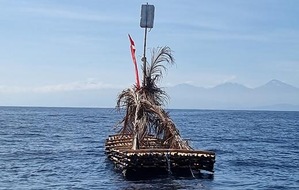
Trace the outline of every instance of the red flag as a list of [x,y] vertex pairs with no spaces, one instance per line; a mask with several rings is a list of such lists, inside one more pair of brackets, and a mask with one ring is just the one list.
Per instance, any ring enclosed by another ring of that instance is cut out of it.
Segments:
[[140,87],[139,77],[138,72],[137,64],[135,55],[136,47],[135,49],[135,44],[130,35],[128,34],[130,42],[131,46],[130,44],[131,53],[133,61],[135,67],[136,83],[137,89],[141,88]]

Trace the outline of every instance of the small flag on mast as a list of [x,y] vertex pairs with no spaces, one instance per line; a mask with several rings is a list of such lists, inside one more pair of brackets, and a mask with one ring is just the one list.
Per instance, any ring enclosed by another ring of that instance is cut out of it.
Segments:
[[139,77],[138,73],[137,60],[136,62],[135,51],[136,51],[135,44],[130,35],[128,34],[131,46],[130,44],[130,46],[132,58],[134,65],[135,69],[136,81],[136,86],[138,90],[140,87]]

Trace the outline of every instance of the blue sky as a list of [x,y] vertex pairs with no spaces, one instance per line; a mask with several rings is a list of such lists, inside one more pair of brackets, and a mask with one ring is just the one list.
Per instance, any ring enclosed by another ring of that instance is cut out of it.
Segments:
[[[0,0],[0,105],[29,105],[34,104],[34,100],[26,101],[23,96],[30,96],[40,98],[38,105],[52,106],[50,99],[52,93],[67,93],[86,92],[82,98],[88,98],[88,92],[94,90],[119,89],[131,86],[135,82],[134,69],[130,55],[129,42],[127,34],[131,35],[136,45],[136,54],[140,70],[144,30],[139,27],[140,15],[140,8],[144,1],[88,0]],[[148,34],[148,48],[167,45],[173,50],[177,65],[169,68],[163,82],[162,86],[171,86],[182,83],[188,83],[196,86],[211,87],[226,82],[240,83],[250,87],[257,87],[273,79],[277,79],[299,88],[299,0],[256,0],[244,1],[234,0],[216,1],[204,0],[200,1],[196,0],[182,1],[175,0],[171,1],[147,1],[155,6],[155,16],[154,27]],[[80,105],[70,101],[67,105]],[[57,106],[64,106],[63,102]]]

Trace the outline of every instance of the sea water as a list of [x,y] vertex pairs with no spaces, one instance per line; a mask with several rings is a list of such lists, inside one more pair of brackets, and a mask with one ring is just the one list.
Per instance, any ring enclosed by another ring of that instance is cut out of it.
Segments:
[[252,111],[188,110],[169,110],[171,116],[180,131],[182,137],[188,141],[190,145],[196,149],[214,151],[216,154],[215,173],[213,178],[177,178],[170,176],[165,178],[136,181],[129,181],[124,179],[121,173],[115,171],[113,165],[106,157],[104,150],[104,143],[107,136],[117,131],[116,125],[121,118],[121,114],[112,109],[80,108],[41,108],[19,107],[0,107],[0,189],[118,189],[202,189],[206,190],[219,189],[299,189],[299,112]]

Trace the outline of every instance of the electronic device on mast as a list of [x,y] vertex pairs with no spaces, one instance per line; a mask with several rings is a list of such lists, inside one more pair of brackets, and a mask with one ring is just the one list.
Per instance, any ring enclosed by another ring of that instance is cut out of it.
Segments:
[[147,30],[149,28],[153,28],[154,22],[154,15],[155,9],[154,5],[149,5],[148,3],[146,4],[141,6],[141,13],[140,26],[141,28],[145,28],[144,41],[144,45],[142,61],[143,61],[143,81],[143,86],[145,86],[146,68],[146,61],[147,63],[146,56],[146,48]]

